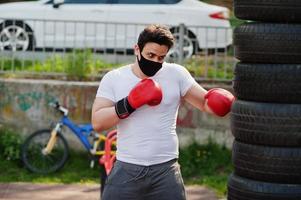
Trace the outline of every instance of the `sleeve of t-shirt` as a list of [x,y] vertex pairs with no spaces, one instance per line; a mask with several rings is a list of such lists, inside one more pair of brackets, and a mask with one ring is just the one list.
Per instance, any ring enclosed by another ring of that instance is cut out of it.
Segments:
[[180,74],[180,92],[181,96],[185,96],[185,95],[190,88],[192,87],[192,85],[196,83],[195,79],[194,79],[186,68],[182,66],[179,66]]
[[106,73],[101,80],[96,94],[96,97],[102,97],[110,100],[114,102],[115,102],[115,97],[113,87],[114,80],[113,79],[113,71],[109,71],[111,72]]

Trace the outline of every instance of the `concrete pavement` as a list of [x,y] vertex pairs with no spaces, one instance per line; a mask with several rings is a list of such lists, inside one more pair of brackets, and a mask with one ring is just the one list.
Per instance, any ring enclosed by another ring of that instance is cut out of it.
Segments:
[[[62,185],[54,184],[42,184],[20,183],[0,183],[0,200],[99,200],[99,185],[90,185],[68,184],[60,184]],[[201,186],[186,186],[187,200],[218,200],[214,192],[205,187]]]

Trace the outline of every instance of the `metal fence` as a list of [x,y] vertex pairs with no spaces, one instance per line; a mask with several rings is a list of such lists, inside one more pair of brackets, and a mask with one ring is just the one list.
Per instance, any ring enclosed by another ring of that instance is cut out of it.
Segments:
[[[30,19],[14,20],[0,19],[0,73],[60,75],[59,74],[94,76],[99,76],[100,71],[106,70],[129,63],[134,62],[133,49],[139,34],[147,24],[129,24],[119,23],[80,21],[40,20]],[[231,28],[212,27],[196,27],[180,24],[177,26],[169,26],[176,39],[175,47],[170,51],[166,59],[170,62],[176,62],[183,65],[189,69],[197,79],[216,80],[228,80],[232,78],[235,61],[232,48],[232,32]]]

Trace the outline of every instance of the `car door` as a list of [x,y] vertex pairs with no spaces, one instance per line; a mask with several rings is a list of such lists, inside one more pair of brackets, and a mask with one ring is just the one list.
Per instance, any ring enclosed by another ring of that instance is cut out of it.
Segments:
[[73,48],[96,47],[100,47],[104,45],[105,38],[104,35],[104,25],[103,23],[107,21],[108,13],[110,8],[110,4],[107,4],[107,0],[65,0],[63,4],[59,5],[56,9],[53,5],[52,1],[47,3],[47,7],[45,11],[45,24],[44,28],[45,36],[44,40],[45,42],[45,46],[51,46],[59,48]]
[[[117,23],[109,28],[112,30],[108,32],[116,32],[116,34],[107,37],[108,41],[108,45],[114,46],[116,48],[120,48],[124,47],[128,48],[132,48],[137,41],[138,35],[142,31],[146,24],[157,23],[168,24],[168,9],[169,5],[164,3],[164,1],[160,0],[111,0],[112,5],[108,17],[108,21]],[[124,24],[118,24],[122,22]]]

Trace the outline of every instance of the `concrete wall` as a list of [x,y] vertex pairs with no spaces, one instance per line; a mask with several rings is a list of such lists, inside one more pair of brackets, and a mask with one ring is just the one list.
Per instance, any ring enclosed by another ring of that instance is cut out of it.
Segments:
[[[78,123],[90,123],[91,109],[99,82],[77,82],[49,80],[13,79],[0,79],[0,124],[11,127],[16,131],[25,136],[40,128],[47,128],[61,116],[55,112],[54,109],[48,106],[49,102],[57,100],[69,109],[69,115],[71,119]],[[221,144],[231,147],[233,139],[230,129],[229,116],[222,118],[218,118],[198,111],[189,104],[183,102],[179,110],[178,123],[178,133],[180,140],[180,146],[186,146],[194,140],[200,143],[205,143],[209,137]],[[65,134],[73,147],[80,147],[81,145],[73,135],[69,133]],[[231,86],[218,86],[230,90]],[[204,88],[217,87],[212,85],[208,85]]]

